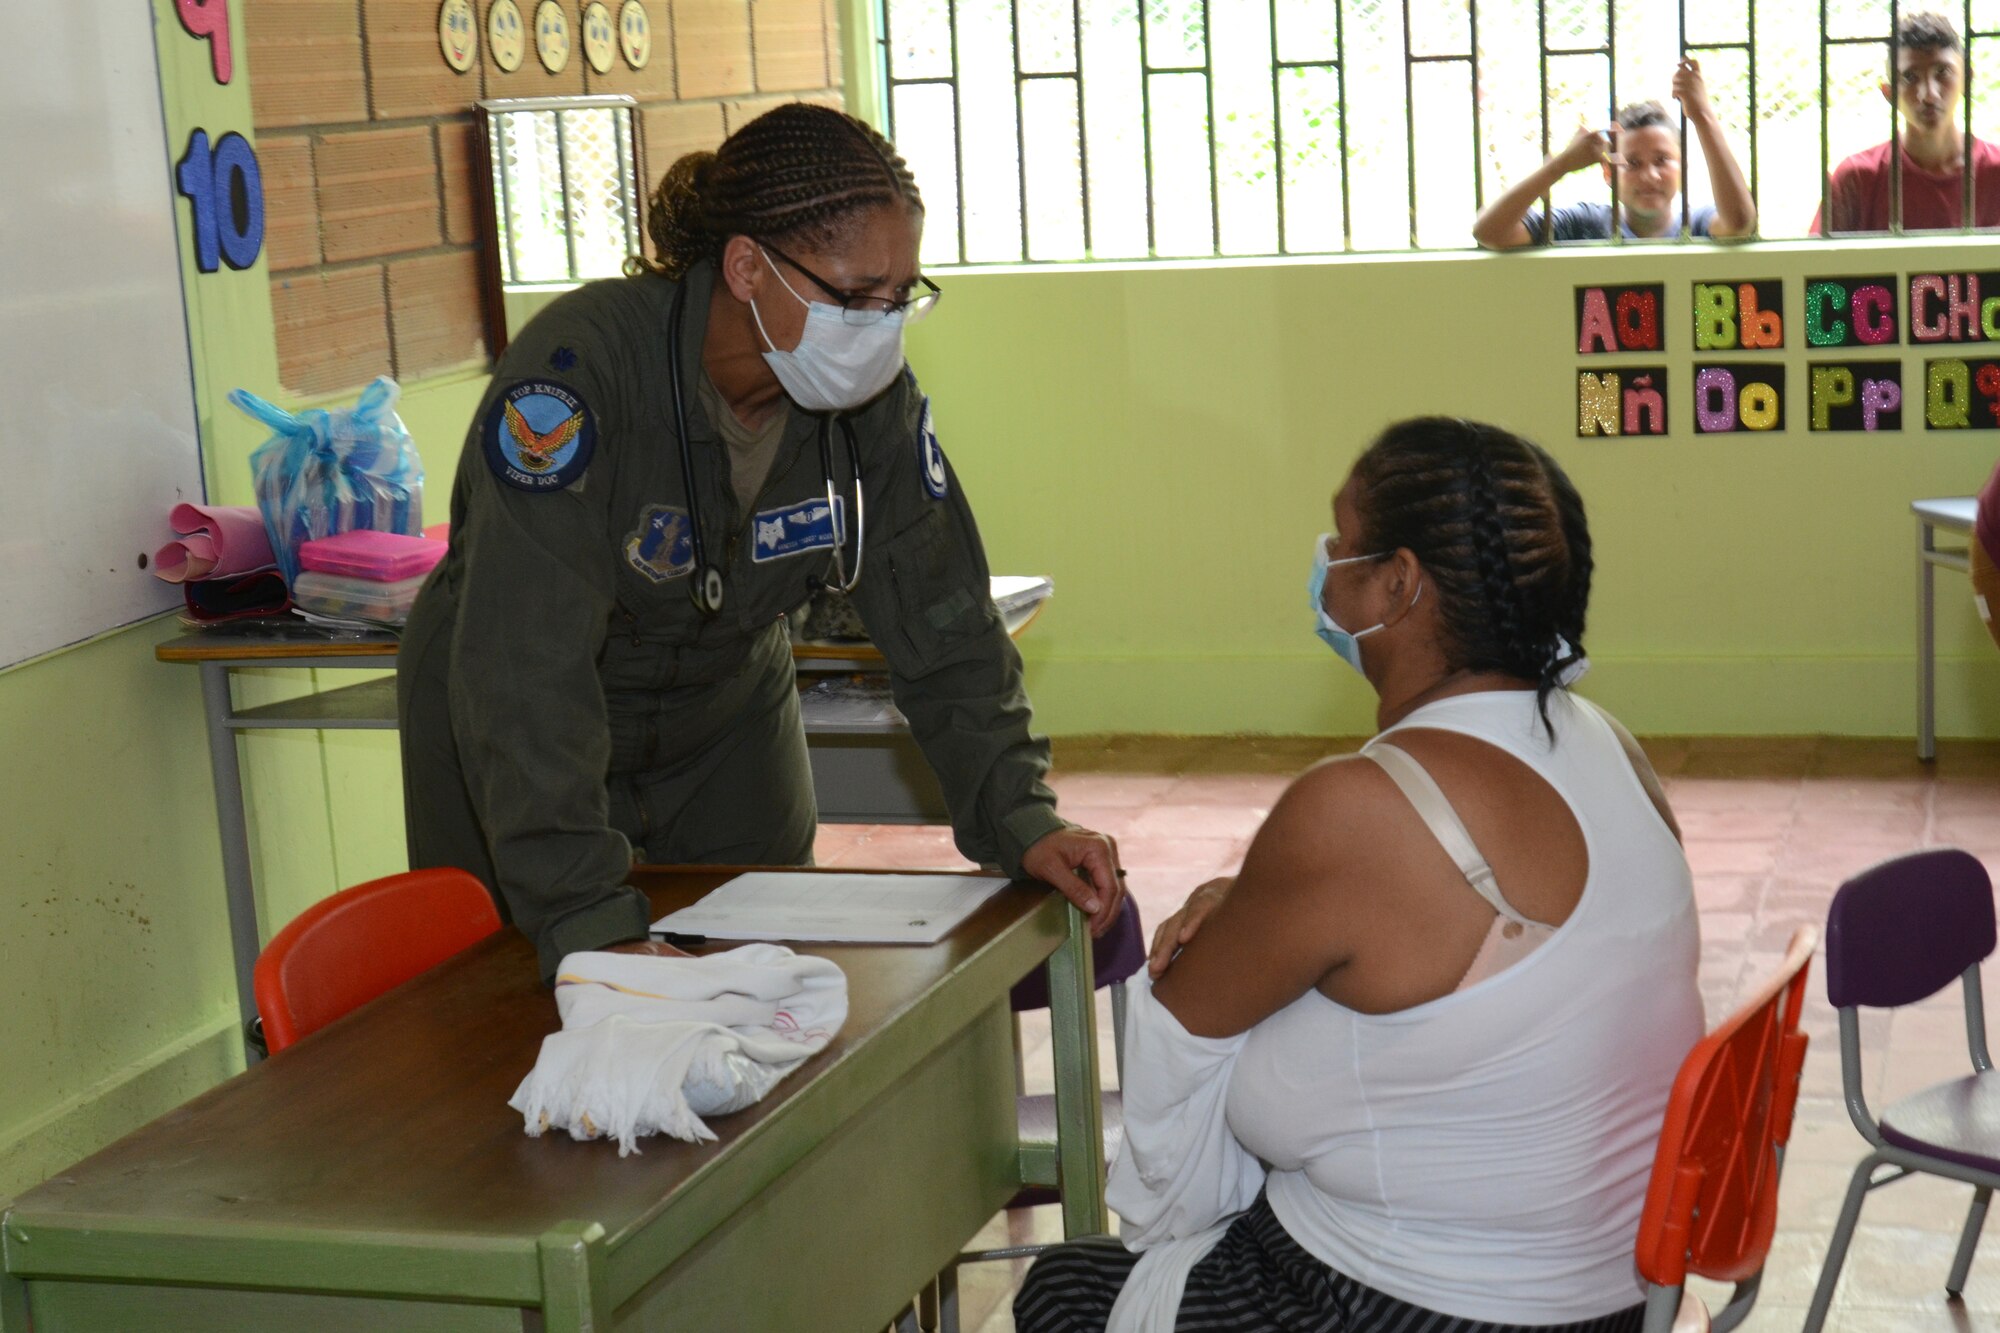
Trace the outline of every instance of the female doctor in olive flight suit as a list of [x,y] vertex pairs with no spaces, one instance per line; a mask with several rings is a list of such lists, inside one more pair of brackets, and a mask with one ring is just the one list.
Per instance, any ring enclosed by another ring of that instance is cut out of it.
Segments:
[[890,144],[860,120],[821,106],[791,103],[745,124],[718,149],[676,161],[651,199],[648,223],[658,260],[565,294],[536,315],[501,356],[458,465],[449,552],[417,601],[402,642],[399,699],[411,866],[463,866],[493,889],[504,913],[535,943],[544,977],[572,950],[669,951],[647,941],[648,902],[625,882],[632,861],[796,865],[810,861],[817,819],[784,616],[828,582],[843,584],[889,666],[894,697],[949,801],[957,845],[968,857],[1052,884],[1108,928],[1122,897],[1114,842],[1061,821],[1046,783],[1048,743],[1032,735],[1019,658],[988,596],[989,571],[970,508],[938,444],[929,403],[902,359],[902,325],[937,301],[917,262],[924,210],[913,178]]

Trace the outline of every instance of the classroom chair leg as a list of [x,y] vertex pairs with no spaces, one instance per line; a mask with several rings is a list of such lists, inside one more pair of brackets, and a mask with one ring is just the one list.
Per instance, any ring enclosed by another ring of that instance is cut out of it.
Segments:
[[960,1333],[959,1297],[957,1279],[959,1266],[954,1262],[939,1274],[935,1284],[939,1315],[939,1333]]
[[1961,1298],[1985,1219],[1992,1191],[1986,1188],[1976,1188],[1951,1272],[1946,1285],[1947,1295],[1954,1299]]
[[1873,1185],[1873,1172],[1883,1161],[1878,1155],[1871,1153],[1855,1168],[1840,1216],[1830,1239],[1828,1252],[1801,1333],[1819,1333],[1823,1326],[1865,1198]]

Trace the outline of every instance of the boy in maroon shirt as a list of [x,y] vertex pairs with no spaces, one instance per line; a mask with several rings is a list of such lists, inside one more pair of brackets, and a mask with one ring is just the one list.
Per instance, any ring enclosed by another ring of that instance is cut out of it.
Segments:
[[[1953,229],[1963,225],[1963,169],[1969,151],[1974,175],[1974,225],[1983,228],[2000,226],[2000,148],[1962,133],[1954,117],[1964,72],[1961,40],[1949,20],[1934,13],[1911,13],[1900,18],[1895,49],[1895,84],[1881,83],[1881,93],[1901,110],[1902,228],[1906,231]],[[1889,231],[1891,191],[1891,142],[1848,157],[1835,168],[1830,181],[1831,233]],[[1820,235],[1825,220],[1816,212],[1810,232]]]

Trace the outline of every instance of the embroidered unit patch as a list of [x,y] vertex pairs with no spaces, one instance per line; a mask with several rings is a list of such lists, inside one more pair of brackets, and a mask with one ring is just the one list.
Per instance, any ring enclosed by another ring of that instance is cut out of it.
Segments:
[[589,463],[597,441],[593,415],[585,402],[569,388],[549,380],[522,380],[509,385],[492,403],[482,427],[485,454],[492,472],[510,486],[533,493],[560,490],[579,480]]
[[638,529],[628,537],[624,549],[626,559],[637,571],[653,582],[659,583],[689,575],[694,565],[692,537],[687,509],[663,505],[650,505],[644,510]]
[[754,515],[752,559],[757,563],[798,555],[811,550],[829,548],[845,537],[843,496],[835,498],[835,507],[831,510],[823,497],[758,512]]

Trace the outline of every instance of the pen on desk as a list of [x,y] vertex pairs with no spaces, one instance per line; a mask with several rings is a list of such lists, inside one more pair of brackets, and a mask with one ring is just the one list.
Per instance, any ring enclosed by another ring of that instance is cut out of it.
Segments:
[[666,943],[675,948],[688,949],[703,947],[708,944],[708,938],[704,935],[665,931],[651,930],[648,937],[653,940]]

